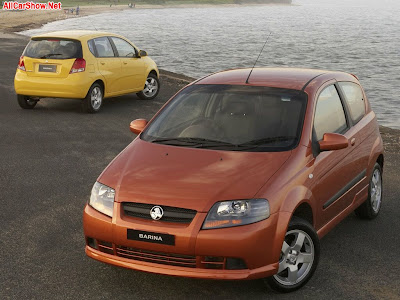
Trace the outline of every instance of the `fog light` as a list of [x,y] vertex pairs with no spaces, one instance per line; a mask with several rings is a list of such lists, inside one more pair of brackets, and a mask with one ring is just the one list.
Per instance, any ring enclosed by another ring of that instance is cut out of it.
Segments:
[[97,243],[95,239],[88,237],[87,238],[87,245],[92,248],[97,249],[98,247],[97,248]]
[[247,266],[243,259],[236,258],[227,258],[226,261],[226,269],[231,270],[236,270],[247,269]]

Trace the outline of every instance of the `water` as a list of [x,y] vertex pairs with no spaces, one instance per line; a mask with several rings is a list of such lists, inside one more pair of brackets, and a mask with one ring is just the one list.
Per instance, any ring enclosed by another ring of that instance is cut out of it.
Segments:
[[272,32],[269,42],[257,65],[262,66],[281,67],[285,66],[315,68],[344,71],[356,74],[360,79],[366,91],[372,106],[378,117],[380,124],[400,129],[400,110],[399,105],[400,85],[400,1],[396,0],[334,0],[297,0],[296,6],[260,6],[181,8],[137,10],[133,9],[125,11],[65,20],[50,23],[39,29],[27,31],[23,34],[31,35],[48,31],[74,29],[93,29],[104,30],[124,35],[142,49],[146,50],[157,63],[160,68],[194,77],[198,77],[224,69],[252,66],[268,34]]

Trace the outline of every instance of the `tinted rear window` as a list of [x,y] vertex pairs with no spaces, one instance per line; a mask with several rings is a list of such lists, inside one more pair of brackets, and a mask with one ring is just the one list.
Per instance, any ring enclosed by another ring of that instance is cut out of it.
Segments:
[[47,39],[34,39],[30,41],[23,54],[25,56],[33,58],[52,59],[61,59],[82,58],[82,49],[80,41],[65,39],[49,38]]

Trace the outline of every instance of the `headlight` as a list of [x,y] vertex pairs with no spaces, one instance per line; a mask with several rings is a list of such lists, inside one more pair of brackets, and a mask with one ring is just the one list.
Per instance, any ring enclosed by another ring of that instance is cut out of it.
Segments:
[[91,196],[89,201],[89,205],[93,207],[93,208],[106,215],[112,217],[113,213],[113,206],[115,195],[115,190],[109,187],[98,182],[96,182],[93,187],[91,192]]
[[244,225],[254,223],[266,219],[270,216],[269,204],[266,199],[253,199],[249,200],[240,200],[217,202],[210,210],[201,229],[208,229],[230,227]]

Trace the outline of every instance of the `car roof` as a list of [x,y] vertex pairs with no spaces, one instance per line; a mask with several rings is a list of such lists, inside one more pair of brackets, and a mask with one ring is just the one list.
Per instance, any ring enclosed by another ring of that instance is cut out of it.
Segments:
[[209,75],[197,81],[195,84],[218,84],[241,85],[263,86],[290,89],[301,90],[310,82],[315,78],[325,74],[330,75],[329,77],[335,78],[336,76],[341,78],[346,77],[352,78],[353,76],[347,73],[341,72],[336,72],[314,69],[290,68],[254,68],[249,79],[248,84],[246,82],[252,68],[245,68],[243,69],[236,69],[219,72]]
[[97,37],[106,36],[116,36],[121,37],[120,35],[107,32],[98,31],[86,30],[70,30],[66,31],[60,31],[50,32],[38,35],[32,36],[32,38],[52,37],[55,38],[55,37],[60,38],[66,38],[75,39],[88,38],[88,39]]

